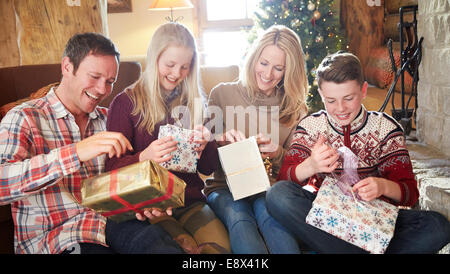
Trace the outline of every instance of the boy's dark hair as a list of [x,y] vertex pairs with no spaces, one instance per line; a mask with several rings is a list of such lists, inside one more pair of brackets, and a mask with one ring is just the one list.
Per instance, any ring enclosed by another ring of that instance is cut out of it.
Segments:
[[108,55],[115,56],[118,62],[120,62],[119,58],[120,54],[115,46],[111,40],[102,35],[97,33],[88,32],[86,33],[76,34],[70,38],[66,45],[63,56],[64,57],[68,56],[74,67],[73,75],[75,74],[80,64],[85,57],[90,54],[97,55]]
[[327,81],[337,83],[342,83],[351,80],[355,80],[362,86],[364,82],[364,77],[362,67],[360,61],[356,56],[351,53],[346,52],[342,51],[337,52],[329,55],[324,58],[318,68],[316,72],[316,78],[319,88],[320,88],[323,81]]

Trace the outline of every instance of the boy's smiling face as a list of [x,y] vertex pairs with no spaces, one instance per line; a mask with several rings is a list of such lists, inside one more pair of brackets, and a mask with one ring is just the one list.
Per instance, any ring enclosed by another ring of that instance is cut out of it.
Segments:
[[329,115],[342,126],[349,125],[356,117],[360,111],[363,99],[366,97],[367,91],[367,82],[364,82],[362,89],[356,80],[350,80],[342,83],[338,83],[326,81],[323,81],[320,86],[319,91],[326,110]]

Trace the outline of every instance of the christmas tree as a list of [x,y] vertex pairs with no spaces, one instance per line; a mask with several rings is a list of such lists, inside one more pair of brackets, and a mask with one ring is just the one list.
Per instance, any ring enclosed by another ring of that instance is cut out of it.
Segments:
[[341,29],[338,17],[333,10],[334,1],[330,0],[260,0],[259,5],[260,10],[255,13],[255,27],[258,28],[266,29],[275,24],[280,25],[284,25],[290,28],[298,34],[301,40],[307,65],[307,73],[309,86],[309,93],[307,97],[307,102],[310,112],[315,112],[323,108],[323,104],[318,93],[318,87],[315,78],[315,70],[326,55],[342,49],[344,50],[348,48],[346,40]]

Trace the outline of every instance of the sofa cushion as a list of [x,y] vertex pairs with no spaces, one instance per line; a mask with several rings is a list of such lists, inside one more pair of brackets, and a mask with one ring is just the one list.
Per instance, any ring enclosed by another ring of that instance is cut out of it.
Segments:
[[19,105],[27,101],[34,99],[40,98],[44,96],[49,92],[52,87],[55,87],[59,85],[59,83],[53,83],[51,84],[41,88],[38,90],[32,93],[28,97],[20,99],[10,103],[8,103],[0,107],[0,121],[6,114],[6,113],[14,107]]
[[202,66],[200,69],[201,77],[202,81],[202,85],[207,96],[209,96],[210,91],[218,84],[224,82],[232,82],[238,80],[239,74],[239,67],[236,65],[230,65],[232,66],[218,67],[214,67]]

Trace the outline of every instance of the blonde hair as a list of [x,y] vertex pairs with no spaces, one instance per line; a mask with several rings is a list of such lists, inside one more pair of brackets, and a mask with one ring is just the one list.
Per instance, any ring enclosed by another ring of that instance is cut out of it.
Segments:
[[247,90],[250,98],[254,98],[259,91],[254,70],[256,64],[264,48],[270,45],[275,45],[286,53],[286,68],[283,78],[278,85],[282,85],[278,90],[284,93],[282,99],[280,106],[280,122],[288,127],[295,126],[301,118],[307,114],[306,96],[308,91],[308,85],[303,51],[299,36],[292,30],[284,26],[279,25],[275,25],[267,29],[257,42],[255,42],[252,49],[246,58],[243,71],[241,71],[240,78]]
[[[193,36],[189,30],[181,24],[171,22],[162,25],[155,31],[147,51],[146,68],[132,89],[127,92],[134,106],[132,114],[141,116],[138,124],[140,129],[145,128],[150,134],[154,131],[156,124],[163,120],[171,111],[176,105],[186,105],[190,115],[190,125],[192,129],[196,121],[194,121],[194,114],[202,110],[194,109],[203,106],[200,104],[194,104],[196,98],[200,99],[205,97],[200,85],[198,58],[196,43]],[[193,55],[187,77],[181,82],[178,88],[181,94],[169,107],[165,104],[163,95],[164,91],[161,89],[159,79],[158,60],[162,53],[170,46],[183,47],[193,50]]]

